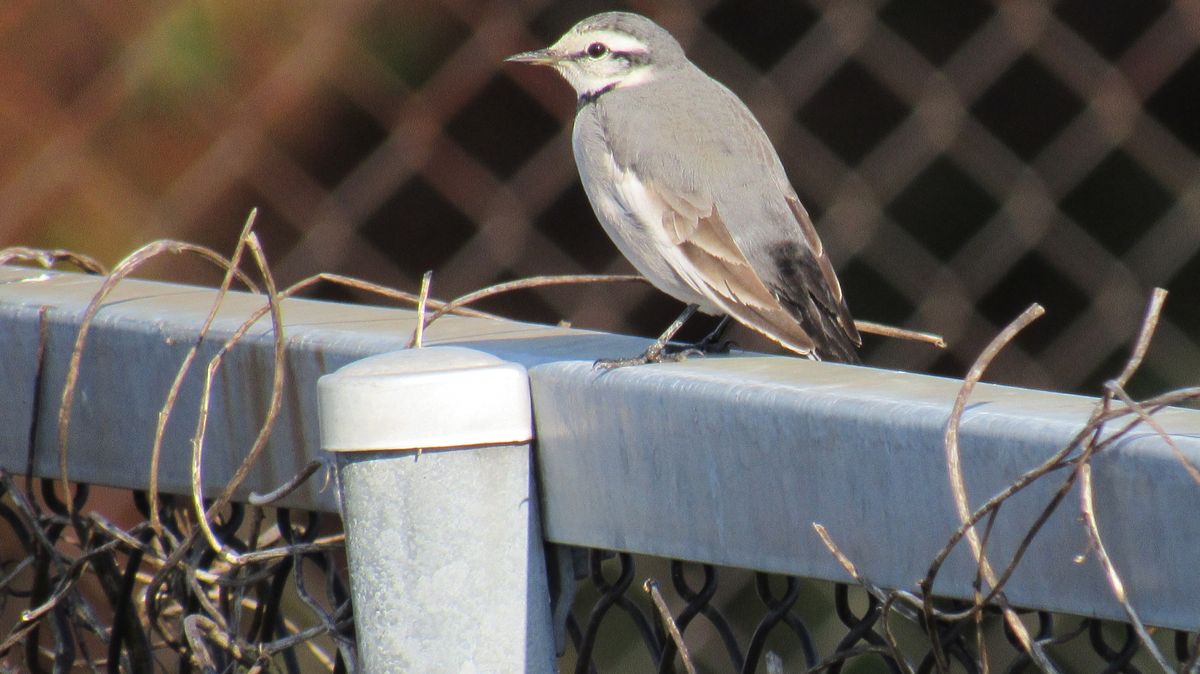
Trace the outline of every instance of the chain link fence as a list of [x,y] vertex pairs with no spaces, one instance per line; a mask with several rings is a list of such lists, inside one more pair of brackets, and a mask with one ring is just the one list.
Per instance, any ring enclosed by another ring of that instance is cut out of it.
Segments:
[[[869,341],[865,360],[874,365],[959,375],[989,337],[1030,302],[1042,302],[1049,311],[992,370],[995,379],[1022,385],[1094,392],[1124,357],[1151,287],[1164,285],[1173,294],[1141,384],[1143,390],[1187,383],[1200,365],[1200,313],[1195,311],[1200,275],[1200,98],[1200,4],[1192,0],[1013,2],[705,0],[694,3],[626,3],[670,28],[698,64],[742,96],[766,126],[836,262],[855,316],[943,333],[951,344],[946,352],[899,342]],[[17,2],[0,11],[0,148],[0,242],[70,247],[111,262],[146,240],[167,236],[229,249],[249,208],[261,207],[259,230],[283,282],[321,271],[345,272],[412,290],[431,268],[435,295],[450,297],[502,280],[539,274],[630,271],[595,221],[576,177],[569,141],[574,96],[553,73],[503,66],[504,55],[551,42],[576,20],[612,5],[592,2],[424,0],[246,4],[223,0],[205,3],[68,4]],[[656,335],[677,310],[672,301],[646,286],[542,289],[495,301],[489,308],[518,318]],[[772,348],[741,332],[734,338],[748,348]]]
[[[565,629],[570,647],[559,661],[560,671],[582,674],[607,671],[710,672],[912,672],[959,671],[974,674],[987,671],[1026,672],[1040,671],[993,608],[978,621],[937,621],[931,630],[916,617],[889,622],[881,602],[860,588],[840,584],[598,550],[576,550],[581,587]],[[1038,611],[1020,610],[1021,621],[1044,649],[1051,666],[1067,671],[1139,672],[1159,669],[1129,624]],[[1162,629],[1155,633],[1155,644],[1173,671],[1187,671],[1195,665],[1195,634]],[[661,612],[648,595],[671,603],[678,638],[662,627]],[[940,607],[948,613],[968,608],[969,603],[944,600]],[[939,657],[947,670],[937,669]]]
[[[1200,365],[1200,37],[1200,2],[1155,0],[869,1],[702,0],[694,3],[624,3],[669,27],[700,66],[741,94],[769,131],[833,258],[856,317],[942,333],[951,345],[945,352],[902,342],[868,341],[864,359],[874,365],[960,376],[990,337],[1032,301],[1049,309],[989,370],[989,378],[1025,386],[1093,392],[1123,364],[1152,286],[1172,291],[1152,351],[1131,389],[1141,394],[1192,384]],[[578,19],[614,6],[588,1],[353,0],[321,4],[211,2],[201,3],[8,3],[0,13],[0,243],[66,247],[112,262],[145,241],[168,236],[231,250],[248,210],[260,207],[258,230],[282,284],[322,271],[340,272],[412,290],[429,268],[437,296],[452,297],[498,281],[550,273],[624,273],[630,269],[598,227],[577,179],[568,141],[575,97],[553,73],[502,65],[507,54],[548,44]],[[647,287],[625,285],[540,289],[494,299],[485,308],[517,318],[655,335],[678,311],[672,300]],[[1109,664],[1129,662],[1119,626],[1107,643],[1073,625],[1066,635],[1089,634],[1093,651]],[[163,276],[211,282],[200,270],[160,266]],[[651,663],[662,657],[668,644],[660,633],[646,641]],[[272,588],[298,576],[283,566],[271,569]],[[583,645],[589,617],[579,610],[575,646]],[[734,338],[749,348],[772,349],[744,331]],[[342,582],[322,566],[312,587]],[[278,638],[273,615],[259,631],[263,641]],[[345,644],[346,634],[330,629],[329,653]],[[1179,662],[1193,656],[1184,638],[1175,637]],[[239,601],[259,590],[246,583],[234,592]],[[359,299],[349,291],[329,291],[335,299]],[[751,581],[732,582],[746,595]],[[113,645],[92,641],[98,654]]]

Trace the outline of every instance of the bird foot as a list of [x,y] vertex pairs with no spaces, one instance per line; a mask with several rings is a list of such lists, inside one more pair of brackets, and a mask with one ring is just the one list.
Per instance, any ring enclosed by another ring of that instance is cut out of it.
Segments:
[[692,356],[702,356],[710,352],[693,345],[663,345],[656,342],[640,355],[626,358],[598,359],[593,364],[594,369],[611,370],[624,367],[654,363],[681,362]]

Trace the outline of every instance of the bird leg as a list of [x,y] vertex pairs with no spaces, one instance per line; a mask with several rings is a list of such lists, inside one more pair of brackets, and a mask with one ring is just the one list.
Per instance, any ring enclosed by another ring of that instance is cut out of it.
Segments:
[[676,351],[668,351],[668,343],[681,328],[685,322],[693,316],[699,308],[696,304],[689,304],[676,320],[641,355],[627,358],[605,359],[599,359],[593,364],[596,368],[609,370],[634,365],[665,362],[679,362],[691,355],[698,355],[704,352],[693,347],[685,347]]
[[728,327],[732,318],[728,315],[724,315],[713,329],[705,337],[695,344],[690,347],[704,354],[717,353],[728,353],[732,344],[730,341],[721,339]]

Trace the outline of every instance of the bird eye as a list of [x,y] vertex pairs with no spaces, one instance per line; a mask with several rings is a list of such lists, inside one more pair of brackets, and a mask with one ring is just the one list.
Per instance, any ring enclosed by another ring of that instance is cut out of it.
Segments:
[[587,47],[586,52],[591,58],[597,59],[602,57],[608,53],[608,48],[602,43],[596,42],[591,44]]

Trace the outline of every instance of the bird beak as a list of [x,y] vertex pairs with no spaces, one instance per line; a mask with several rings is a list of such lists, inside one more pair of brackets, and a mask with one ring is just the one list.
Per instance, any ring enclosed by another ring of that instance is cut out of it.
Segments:
[[551,65],[557,62],[559,59],[558,55],[550,49],[540,49],[516,54],[503,59],[507,62],[522,63],[526,63],[534,65]]

